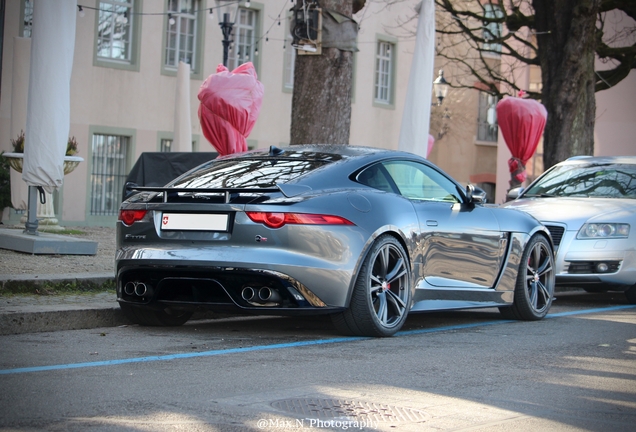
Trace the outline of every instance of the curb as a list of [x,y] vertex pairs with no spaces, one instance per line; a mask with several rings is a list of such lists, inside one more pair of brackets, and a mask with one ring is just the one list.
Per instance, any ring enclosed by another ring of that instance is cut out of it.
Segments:
[[[76,274],[30,275],[0,275],[0,327],[0,335],[13,335],[31,333],[115,327],[126,325],[136,325],[125,317],[116,300],[114,293],[105,295],[111,291],[97,289],[107,284],[114,287],[115,277],[109,273]],[[78,295],[62,295],[42,296],[21,295],[16,293],[31,293],[48,285],[67,284],[72,284],[78,289],[87,291],[87,293]],[[202,311],[196,311],[190,321],[225,318],[234,315]],[[12,296],[2,297],[3,292],[11,293]]]
[[115,278],[112,273],[84,273],[78,274],[67,273],[59,274],[34,275],[30,274],[18,275],[0,275],[0,299],[4,292],[17,295],[17,298],[28,299],[27,295],[22,297],[19,293],[32,293],[51,285],[72,285],[80,291],[95,292],[95,297],[87,293],[85,301],[65,302],[69,297],[63,295],[52,297],[57,301],[50,303],[34,301],[12,301],[10,296],[0,307],[0,335],[5,335],[107,327],[111,327],[132,324],[124,316],[115,299],[105,301],[103,297],[99,298],[99,289],[106,285],[114,286]]
[[4,291],[13,292],[16,290],[24,291],[26,289],[35,289],[50,284],[69,284],[77,286],[80,289],[92,289],[99,288],[106,284],[112,284],[114,287],[115,279],[114,273],[86,273],[80,274],[66,273],[62,274],[32,275],[33,274],[18,275],[0,275],[0,295]]
[[124,316],[119,307],[111,307],[113,308],[47,311],[19,312],[0,314],[0,335],[7,335],[68,330],[89,329],[103,327],[113,327],[132,324]]

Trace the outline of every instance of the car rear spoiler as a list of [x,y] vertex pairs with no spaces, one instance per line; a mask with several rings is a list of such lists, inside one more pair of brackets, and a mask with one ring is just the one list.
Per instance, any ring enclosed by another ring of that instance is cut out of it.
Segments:
[[281,193],[289,198],[312,190],[308,186],[277,184],[275,188],[224,188],[220,189],[188,188],[141,186],[129,182],[125,184],[126,198],[137,192],[157,192],[163,194],[163,201],[167,202],[168,192],[178,193],[211,194],[224,195],[225,203],[229,203],[231,196],[239,194],[248,194]]

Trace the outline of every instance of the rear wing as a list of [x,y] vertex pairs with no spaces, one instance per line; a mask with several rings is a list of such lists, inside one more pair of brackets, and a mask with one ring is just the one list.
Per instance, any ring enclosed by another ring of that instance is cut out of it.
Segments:
[[312,190],[307,186],[278,184],[273,188],[212,188],[208,189],[202,188],[184,188],[168,187],[138,186],[133,183],[126,183],[125,188],[126,198],[140,192],[155,192],[163,194],[163,202],[168,202],[168,197],[170,193],[185,194],[191,194],[197,196],[215,195],[224,197],[224,202],[229,203],[231,198],[242,194],[247,195],[274,193],[281,193],[289,198]]

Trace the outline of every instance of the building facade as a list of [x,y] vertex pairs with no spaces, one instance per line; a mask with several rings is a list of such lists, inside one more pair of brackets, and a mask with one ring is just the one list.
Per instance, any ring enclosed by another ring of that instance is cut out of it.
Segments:
[[[79,0],[71,87],[70,136],[76,137],[83,162],[64,179],[64,186],[53,195],[55,215],[61,226],[111,226],[115,223],[126,176],[142,152],[170,151],[174,136],[176,78],[179,61],[187,62],[191,68],[190,93],[191,128],[194,153],[215,151],[203,136],[197,114],[199,104],[197,93],[204,79],[214,72],[223,57],[222,36],[212,0]],[[395,3],[371,2],[353,18],[360,24],[354,67],[350,144],[396,149],[414,48],[415,19],[404,25],[419,0]],[[251,149],[289,144],[293,85],[293,73],[296,54],[289,31],[290,8],[294,5],[288,0],[241,1],[229,56],[230,70],[242,63],[252,61],[265,90],[260,116],[248,140]],[[431,132],[437,141],[429,158],[462,183],[478,183],[494,196],[497,170],[497,129],[489,115],[496,101],[475,90],[458,90],[449,96],[442,106],[432,107]],[[2,72],[0,84],[0,151],[12,151],[11,142],[26,125],[24,79],[28,62],[33,0],[0,0],[4,14],[2,32]],[[18,223],[23,209],[5,209],[2,220],[9,224]],[[445,70],[445,76],[452,82],[453,70]]]

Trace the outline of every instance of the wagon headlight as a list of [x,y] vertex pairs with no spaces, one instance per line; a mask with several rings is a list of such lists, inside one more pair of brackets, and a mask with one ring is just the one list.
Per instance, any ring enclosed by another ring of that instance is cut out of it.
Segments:
[[629,224],[612,223],[587,223],[582,226],[577,235],[577,239],[591,239],[614,238],[626,238],[629,236],[630,226]]

